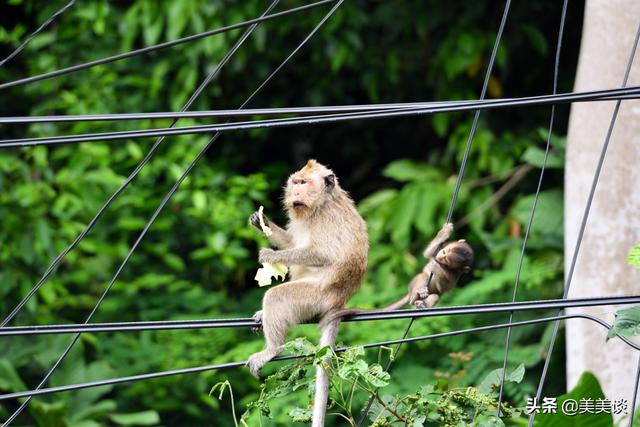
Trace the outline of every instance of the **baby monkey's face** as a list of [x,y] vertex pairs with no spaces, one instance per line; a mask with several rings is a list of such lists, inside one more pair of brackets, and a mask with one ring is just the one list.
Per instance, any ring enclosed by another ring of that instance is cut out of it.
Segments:
[[469,271],[473,258],[473,252],[469,245],[463,240],[455,242],[452,242],[443,247],[435,256],[435,261],[451,269],[460,270],[465,272]]
[[447,256],[447,247],[444,247],[437,253],[435,258],[438,263],[448,265]]

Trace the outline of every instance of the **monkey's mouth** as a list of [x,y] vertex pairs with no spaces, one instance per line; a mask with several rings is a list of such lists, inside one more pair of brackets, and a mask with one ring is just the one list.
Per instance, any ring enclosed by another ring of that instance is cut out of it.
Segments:
[[298,209],[303,207],[306,205],[303,202],[299,201],[294,201],[292,204],[292,205],[294,209]]

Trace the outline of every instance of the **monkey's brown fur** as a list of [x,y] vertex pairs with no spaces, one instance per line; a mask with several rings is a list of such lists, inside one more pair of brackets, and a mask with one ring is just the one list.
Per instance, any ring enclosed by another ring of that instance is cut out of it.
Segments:
[[[321,318],[330,311],[342,307],[359,288],[366,270],[368,247],[366,224],[357,211],[353,201],[341,187],[332,171],[314,160],[309,160],[303,168],[290,176],[285,187],[284,204],[290,219],[285,231],[265,217],[265,221],[272,231],[269,241],[279,250],[265,249],[260,251],[259,262],[280,263],[289,265],[290,281],[267,290],[264,296],[262,310],[254,314],[257,320],[261,320],[266,343],[265,349],[248,357],[248,367],[256,377],[261,367],[281,351],[289,327],[315,318]],[[337,333],[337,324],[323,323],[320,328],[323,333],[322,345],[332,345]],[[260,229],[257,212],[250,219],[251,224]]]
[[[418,308],[431,308],[436,304],[440,296],[454,287],[462,275],[470,271],[470,267],[473,261],[474,254],[472,248],[463,240],[446,243],[453,230],[453,224],[446,223],[426,248],[423,253],[424,257],[429,260],[421,272],[415,275],[409,283],[407,294],[399,300],[381,309],[374,311],[388,311],[398,309],[409,303]],[[321,322],[321,326],[341,318],[371,311],[356,308],[337,309],[323,318]]]

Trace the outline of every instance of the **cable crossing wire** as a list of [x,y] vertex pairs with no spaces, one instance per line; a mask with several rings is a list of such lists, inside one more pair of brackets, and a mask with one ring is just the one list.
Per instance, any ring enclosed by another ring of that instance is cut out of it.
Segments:
[[20,53],[37,35],[47,27],[56,19],[65,12],[73,6],[76,0],[72,0],[58,10],[46,20],[32,33],[12,52],[6,57],[0,61],[0,68]]
[[[573,276],[585,230],[597,186],[613,130],[615,126],[620,107],[621,101],[617,101],[613,112],[596,168],[581,223],[566,282],[563,294],[563,298],[567,298],[568,294],[570,290]],[[539,401],[541,395],[559,329],[560,321],[555,323],[542,372],[536,393],[536,397]],[[640,25],[639,23],[635,36],[622,83],[622,88],[626,87],[631,69],[633,64],[640,36]],[[529,418],[528,427],[532,427],[534,421],[535,413],[532,413]]]
[[[451,201],[446,221],[446,223],[450,223],[451,221],[466,168],[469,153],[478,123],[481,110],[476,110],[464,153]],[[480,96],[480,101],[484,100],[493,69],[494,63],[510,10],[511,0],[506,0],[501,20],[485,75]],[[374,395],[372,394],[369,398],[364,410],[360,414],[357,424],[357,427],[361,426],[373,403]],[[400,350],[402,345],[400,342],[392,354],[395,355],[388,360],[385,370],[389,371],[393,361]],[[412,318],[407,325],[402,337],[404,340],[410,331],[415,319]],[[428,287],[433,276],[433,271],[429,277],[425,286]]]
[[[547,164],[551,143],[555,114],[555,105],[552,105],[543,160],[533,203],[527,224],[520,253],[513,287],[512,302],[516,302],[518,288],[526,249],[530,233],[538,204],[540,193]],[[557,93],[557,88],[559,69],[560,56],[565,23],[568,0],[564,0],[562,8],[556,49],[553,75],[552,90],[553,95]],[[511,328],[507,328],[500,385],[498,398],[497,413],[499,418],[501,415],[503,395],[511,337]],[[513,312],[509,312],[508,323],[513,321]]]

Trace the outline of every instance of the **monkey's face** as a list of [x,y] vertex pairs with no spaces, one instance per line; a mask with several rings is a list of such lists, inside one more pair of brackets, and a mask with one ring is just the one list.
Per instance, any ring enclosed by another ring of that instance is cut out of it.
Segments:
[[456,242],[452,242],[443,247],[436,255],[435,259],[438,263],[447,267],[452,270],[456,270],[462,272],[468,272],[473,261],[473,251],[467,243],[463,241],[458,241]]
[[322,204],[326,200],[327,192],[331,190],[335,184],[335,177],[329,169],[313,160],[309,160],[305,166],[300,170],[291,175],[288,180],[285,192],[284,204],[291,216],[300,219],[305,217]]

